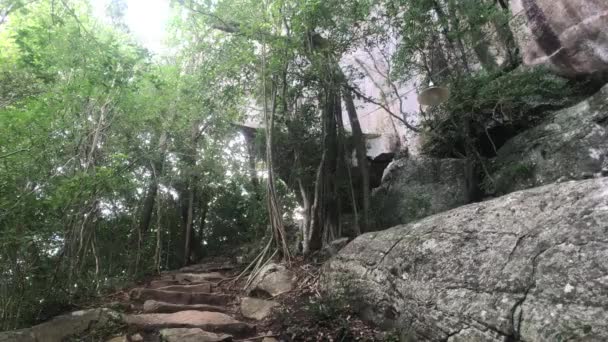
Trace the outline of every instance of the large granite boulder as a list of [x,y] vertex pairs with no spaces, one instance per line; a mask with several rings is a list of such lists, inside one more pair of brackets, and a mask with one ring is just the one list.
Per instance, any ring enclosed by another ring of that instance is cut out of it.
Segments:
[[373,191],[371,201],[371,209],[375,230],[385,229],[398,224],[405,224],[426,216],[451,209],[470,202],[470,196],[469,171],[467,163],[464,159],[437,159],[418,156],[410,158],[395,159],[384,172],[381,185]]
[[492,169],[496,170],[492,175],[491,180],[486,180],[489,191],[498,194],[503,194],[518,190],[534,187],[554,182],[560,179],[578,179],[596,177],[608,173],[608,84],[597,93],[586,100],[574,106],[560,110],[548,116],[541,124],[518,135],[511,139],[498,150],[497,156],[493,162]]
[[513,15],[517,15],[512,26],[521,49],[524,63],[528,65],[546,64],[562,75],[573,76],[596,73],[608,70],[608,4],[606,0],[513,0],[510,4]]
[[120,314],[111,310],[103,308],[93,309],[77,311],[56,317],[49,321],[32,327],[15,331],[0,332],[0,342],[61,342],[70,337],[76,336],[94,329],[101,329],[110,324],[122,322],[123,318]]
[[327,291],[339,292],[346,289],[365,317],[390,329],[397,328],[421,341],[608,341],[608,224],[608,178],[559,183],[513,193],[490,201],[472,204],[426,218],[411,224],[398,226],[385,231],[364,234],[349,244],[323,267],[322,284]]

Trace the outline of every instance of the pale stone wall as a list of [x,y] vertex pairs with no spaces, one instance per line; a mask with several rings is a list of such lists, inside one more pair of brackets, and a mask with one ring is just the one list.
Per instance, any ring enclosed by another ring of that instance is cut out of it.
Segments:
[[[419,138],[418,134],[406,128],[404,124],[394,118],[386,111],[378,105],[366,102],[362,99],[355,99],[359,119],[363,132],[369,134],[376,134],[380,137],[368,137],[367,145],[369,157],[373,158],[383,153],[396,153],[400,149],[407,148],[411,154],[418,154],[419,146]],[[355,83],[364,95],[378,101],[382,101],[380,86],[388,97],[388,106],[392,112],[400,116],[400,104],[394,92],[387,82],[386,74],[389,68],[380,50],[375,49],[368,52],[361,48],[344,57],[341,62],[344,69],[354,68],[359,72],[367,75],[361,79],[356,79]],[[403,103],[403,111],[409,113],[408,122],[415,124],[419,121],[419,105],[417,99],[416,80],[412,80],[406,83],[397,84]],[[384,55],[390,56],[394,53],[396,42],[392,41],[383,48]],[[346,129],[350,131],[350,124],[345,112],[343,116]],[[364,68],[359,64],[363,64]]]

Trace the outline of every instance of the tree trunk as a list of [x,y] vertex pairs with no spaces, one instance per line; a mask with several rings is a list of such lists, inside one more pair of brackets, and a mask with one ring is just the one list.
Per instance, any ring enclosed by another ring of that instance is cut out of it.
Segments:
[[159,179],[162,174],[165,155],[167,147],[168,132],[164,129],[160,136],[158,145],[159,153],[156,160],[152,161],[152,165],[153,177],[146,193],[146,198],[144,199],[143,208],[140,221],[139,232],[142,234],[148,231],[150,224],[158,190]]
[[355,140],[355,150],[361,179],[362,189],[362,204],[361,221],[359,225],[361,232],[366,232],[369,228],[370,198],[370,182],[369,167],[367,159],[367,152],[365,138],[362,131],[351,91],[345,89],[343,92],[343,96],[352,131],[354,142]]
[[[325,95],[321,103],[325,104],[322,115],[323,119],[323,148],[322,157],[317,172],[315,188],[315,197],[313,205],[311,209],[312,215],[311,225],[307,239],[308,247],[304,249],[304,254],[308,254],[317,250],[321,249],[323,240],[324,231],[330,229],[336,229],[339,221],[338,217],[337,198],[334,183],[336,181],[337,159],[337,142],[336,111],[341,110],[339,93],[340,83],[329,82],[325,86]],[[335,74],[331,79],[335,81]]]

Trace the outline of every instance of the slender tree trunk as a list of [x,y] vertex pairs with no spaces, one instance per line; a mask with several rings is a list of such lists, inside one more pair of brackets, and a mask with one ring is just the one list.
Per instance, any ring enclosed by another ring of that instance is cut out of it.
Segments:
[[247,147],[248,157],[248,164],[250,177],[253,188],[257,190],[259,183],[257,175],[256,164],[256,158],[255,137],[254,133],[250,134],[248,132],[244,132]]
[[299,177],[298,182],[301,197],[301,201],[303,212],[303,218],[300,229],[300,240],[302,251],[306,250],[310,250],[309,241],[311,222],[312,217],[311,213],[311,209],[312,205],[309,193],[303,183],[302,179]]
[[184,260],[183,262],[184,266],[188,265],[190,261],[191,251],[191,241],[193,220],[194,210],[194,202],[195,192],[193,188],[193,184],[190,184],[188,191],[188,202],[186,223],[185,234]]
[[353,225],[354,225],[353,229],[356,236],[361,234],[360,222],[358,210],[358,206],[356,197],[354,184],[349,160],[350,158],[349,151],[346,149],[345,138],[343,123],[340,119],[337,123],[338,127],[338,137],[340,141],[341,146],[343,146],[341,156],[345,167],[349,185],[349,189],[352,209],[354,220]]
[[165,155],[166,154],[168,134],[167,130],[163,130],[159,138],[158,148],[159,152],[156,160],[153,161],[151,166],[153,173],[153,177],[148,187],[144,201],[139,228],[140,233],[146,233],[149,229],[158,190],[159,180],[162,174]]

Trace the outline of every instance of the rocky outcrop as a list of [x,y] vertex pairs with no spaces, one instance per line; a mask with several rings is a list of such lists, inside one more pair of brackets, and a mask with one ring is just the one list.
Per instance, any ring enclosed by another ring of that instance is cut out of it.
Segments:
[[122,321],[121,315],[108,309],[100,308],[73,312],[69,314],[58,316],[47,322],[29,328],[16,331],[0,332],[0,342],[62,342],[68,337],[81,334],[92,329],[100,329],[107,325],[117,321]]
[[373,216],[375,223],[375,230],[385,229],[398,224],[405,224],[429,215],[451,209],[470,202],[470,188],[467,163],[462,159],[438,159],[423,157],[397,159],[390,164],[384,173],[380,187],[373,191],[371,203]]
[[608,198],[608,177],[588,180],[565,182],[513,193],[493,200],[469,205],[384,231],[364,234],[353,241],[324,266],[322,283],[327,290],[349,289],[353,303],[358,303],[364,316],[389,328],[398,328],[422,341],[608,341]]
[[517,16],[513,28],[522,52],[524,63],[530,65],[546,64],[561,74],[571,76],[594,73],[608,70],[608,14],[608,2],[601,0],[513,0],[510,5],[513,15]]
[[561,179],[576,179],[589,178],[608,173],[608,85],[605,85],[598,93],[586,100],[572,107],[563,109],[551,114],[539,125],[522,133],[511,139],[498,150],[497,156],[493,162],[492,169],[497,170],[486,182],[489,186],[490,192],[501,194],[551,183]]

